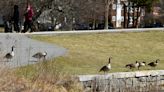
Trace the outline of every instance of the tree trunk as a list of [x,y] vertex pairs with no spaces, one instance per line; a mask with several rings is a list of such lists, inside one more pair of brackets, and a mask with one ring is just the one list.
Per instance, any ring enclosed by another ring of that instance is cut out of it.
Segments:
[[130,15],[130,1],[128,4],[128,17],[127,24],[127,28],[129,28]]
[[124,3],[124,29],[126,26],[126,5]]
[[138,23],[139,11],[139,7],[137,5],[137,13],[136,24],[137,29],[138,27]]
[[109,0],[106,0],[105,15],[105,28],[103,29],[108,29],[108,22],[109,10]]
[[135,9],[134,2],[132,6],[133,10],[133,29],[135,26]]
[[93,24],[92,29],[95,29],[96,23],[96,18],[94,14]]

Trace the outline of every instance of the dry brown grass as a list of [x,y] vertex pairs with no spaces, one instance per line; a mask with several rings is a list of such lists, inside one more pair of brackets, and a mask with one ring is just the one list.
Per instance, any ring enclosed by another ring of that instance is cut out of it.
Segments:
[[82,86],[79,84],[77,79],[71,76],[65,75],[58,73],[52,75],[47,71],[46,70],[41,72],[35,76],[32,77],[32,79],[27,79],[26,77],[22,76],[17,76],[13,71],[13,70],[5,68],[1,68],[0,71],[1,76],[0,79],[0,92],[82,92]]

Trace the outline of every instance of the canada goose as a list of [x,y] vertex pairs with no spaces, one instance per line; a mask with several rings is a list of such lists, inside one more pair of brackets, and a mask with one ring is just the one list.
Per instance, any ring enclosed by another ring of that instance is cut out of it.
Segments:
[[138,68],[139,64],[137,60],[135,64],[129,64],[125,65],[125,67],[131,69]]
[[136,61],[135,66],[135,68],[138,68],[139,67],[139,63],[140,62]]
[[133,64],[126,64],[125,67],[131,69],[135,68],[135,65]]
[[47,55],[47,52],[43,51],[45,52],[38,52],[31,57],[33,57],[38,59],[38,61],[41,61],[39,60],[43,58],[44,60]]
[[12,46],[11,51],[11,52],[6,54],[6,55],[3,57],[7,59],[7,61],[11,60],[14,56],[14,50],[15,46]]
[[111,71],[111,63],[110,65],[111,61],[111,58],[109,58],[108,64],[102,67],[99,72],[103,71],[104,73],[109,71],[110,69]]
[[138,70],[140,67],[146,66],[146,62],[139,62]]
[[161,61],[158,59],[154,62],[150,62],[148,65],[152,67],[156,67],[158,65],[158,61]]

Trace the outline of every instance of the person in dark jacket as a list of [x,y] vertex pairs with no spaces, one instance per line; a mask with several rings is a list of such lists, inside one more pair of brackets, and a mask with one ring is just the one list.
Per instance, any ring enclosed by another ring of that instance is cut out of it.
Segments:
[[14,31],[19,32],[20,32],[19,17],[19,9],[18,5],[14,5],[14,10],[13,17],[14,27]]
[[12,25],[11,21],[5,21],[4,24],[5,29],[5,33],[10,33],[8,32],[12,33]]
[[12,25],[11,16],[3,16],[4,26],[4,32],[7,33],[11,33],[12,31]]

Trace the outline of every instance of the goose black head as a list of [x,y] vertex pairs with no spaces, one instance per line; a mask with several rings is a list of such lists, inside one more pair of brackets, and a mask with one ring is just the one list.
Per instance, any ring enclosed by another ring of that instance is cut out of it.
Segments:
[[147,63],[145,62],[141,62],[145,64]]
[[14,50],[15,46],[12,46],[12,52]]
[[112,63],[111,62],[112,57],[109,57],[109,59],[108,63]]
[[138,63],[138,61],[135,62]]

